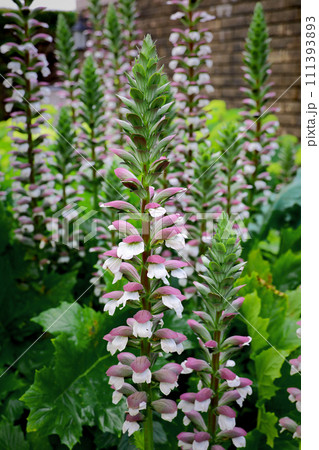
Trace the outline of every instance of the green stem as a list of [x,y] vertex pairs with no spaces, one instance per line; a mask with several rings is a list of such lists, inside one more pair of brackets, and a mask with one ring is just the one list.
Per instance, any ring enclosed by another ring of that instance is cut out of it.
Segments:
[[[219,397],[219,380],[218,373],[220,361],[220,353],[219,348],[220,346],[221,334],[220,330],[215,330],[213,334],[213,338],[217,343],[217,349],[216,353],[213,353],[212,358],[211,364],[212,370],[211,384],[211,388],[214,392],[213,396],[208,412],[208,431],[211,435],[214,443],[217,429],[217,421],[216,408],[218,407]],[[216,322],[218,324],[221,313],[217,313]]]
[[[148,298],[150,291],[150,283],[147,274],[147,259],[151,254],[151,250],[149,249],[150,235],[150,222],[147,217],[145,221],[145,207],[149,202],[149,186],[144,186],[144,188],[147,193],[146,198],[141,201],[142,237],[144,241],[145,249],[142,255],[141,283],[144,288],[144,295],[142,299],[142,303],[143,309],[150,311],[151,309],[151,303]],[[144,450],[154,450],[153,433],[153,415],[151,406],[152,398],[151,384],[146,384],[145,389],[148,395],[148,399],[146,413],[146,417],[144,425]],[[147,339],[143,339],[141,343],[141,355],[145,355],[149,360],[151,355],[151,346]]]

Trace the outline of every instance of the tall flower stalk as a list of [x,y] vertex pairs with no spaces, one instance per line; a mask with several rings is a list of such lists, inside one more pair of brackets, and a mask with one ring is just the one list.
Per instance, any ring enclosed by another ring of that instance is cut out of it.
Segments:
[[[301,439],[301,425],[292,419],[288,417],[284,417],[279,420],[279,424],[282,428],[281,427],[281,432],[285,431],[285,430],[291,433],[294,439]],[[295,387],[291,387],[287,389],[289,396],[289,400],[293,403],[295,403],[296,409],[301,414],[301,390]],[[298,358],[291,359],[289,362],[291,365],[291,369],[290,374],[293,375],[297,374],[301,375],[301,357],[299,354]],[[297,330],[297,336],[301,339],[301,329],[300,327],[301,323],[300,321],[296,323],[300,326]]]
[[122,30],[124,37],[124,50],[125,56],[128,61],[131,67],[134,61],[134,60],[137,55],[137,46],[141,44],[141,42],[139,37],[140,33],[137,27],[136,21],[137,15],[136,0],[119,0],[118,3],[119,20],[120,20]]
[[89,0],[88,4],[89,18],[91,28],[89,32],[89,38],[86,43],[87,49],[85,53],[86,57],[92,55],[97,65],[98,73],[104,83],[104,77],[107,72],[107,59],[106,61],[107,49],[104,35],[105,17],[105,11],[103,6],[101,0]]
[[82,123],[81,129],[82,133],[82,151],[83,157],[81,173],[85,187],[88,191],[92,193],[92,206],[95,210],[99,210],[98,189],[100,178],[106,173],[103,169],[103,161],[106,157],[105,152],[105,144],[102,139],[104,132],[104,98],[102,84],[97,73],[97,69],[92,56],[90,56],[85,60],[80,79],[80,110],[79,117]]
[[58,74],[61,78],[61,83],[66,99],[66,103],[71,109],[73,125],[76,123],[76,118],[78,105],[77,94],[77,84],[80,72],[79,67],[79,61],[76,52],[72,33],[69,27],[65,17],[63,14],[59,14],[58,17],[56,32],[56,53],[58,64]]
[[209,146],[208,133],[205,123],[206,119],[203,107],[208,104],[207,94],[213,91],[208,70],[212,66],[210,42],[213,36],[206,28],[202,28],[202,24],[215,18],[204,11],[197,11],[201,1],[172,0],[167,3],[175,5],[180,9],[170,19],[180,21],[182,28],[173,29],[169,39],[173,45],[171,62],[169,66],[174,72],[172,85],[176,89],[176,94],[179,131],[179,140],[178,151],[184,153],[186,160],[190,163],[202,142]]
[[194,282],[202,297],[202,309],[194,312],[200,321],[189,319],[188,324],[197,336],[199,345],[203,355],[202,359],[190,357],[183,364],[183,373],[195,373],[200,380],[198,386],[199,392],[189,392],[181,395],[178,407],[184,414],[184,426],[191,425],[194,430],[180,433],[178,437],[179,441],[178,445],[184,448],[193,448],[223,450],[223,441],[231,439],[235,447],[245,447],[245,430],[236,426],[236,412],[229,404],[236,402],[241,407],[246,396],[252,392],[251,387],[252,382],[246,378],[241,378],[228,368],[235,366],[235,362],[230,358],[236,351],[249,344],[252,339],[248,336],[233,336],[227,337],[227,331],[230,322],[236,315],[244,299],[237,296],[240,286],[235,288],[234,283],[240,276],[245,263],[240,261],[241,247],[236,233],[230,224],[227,215],[223,214],[220,219],[207,256],[203,261],[208,270],[203,277],[205,284]]
[[[40,74],[44,77],[48,76],[50,72],[45,55],[38,52],[36,45],[43,42],[51,42],[52,37],[41,31],[49,26],[37,20],[37,16],[41,8],[31,9],[33,0],[13,0],[17,7],[16,11],[3,14],[13,22],[4,26],[11,30],[16,42],[10,42],[1,46],[1,52],[11,54],[11,60],[8,64],[8,70],[7,77],[4,82],[5,87],[11,89],[11,96],[5,100],[5,109],[11,115],[14,147],[12,154],[11,164],[18,172],[13,185],[13,195],[15,216],[19,223],[19,227],[15,232],[18,239],[30,246],[44,248],[49,239],[47,224],[49,219],[46,215],[56,203],[58,198],[54,189],[54,179],[47,165],[48,153],[45,147],[49,144],[40,126],[45,122],[47,115],[41,104],[47,102],[49,91],[45,83],[38,80]],[[41,258],[41,266],[49,261],[45,258]]]
[[[114,390],[113,403],[125,398],[128,410],[122,432],[134,433],[144,423],[144,449],[154,449],[153,432],[153,411],[158,412],[164,420],[170,421],[177,415],[177,404],[172,400],[162,398],[163,394],[167,395],[177,386],[182,367],[176,363],[166,363],[161,360],[161,353],[183,352],[183,341],[187,338],[181,333],[162,327],[168,311],[173,309],[178,317],[182,316],[184,297],[179,290],[169,285],[169,278],[178,276],[186,264],[179,260],[166,260],[160,253],[163,246],[177,250],[182,249],[185,243],[183,227],[179,226],[181,217],[177,214],[166,215],[165,204],[167,199],[184,190],[177,187],[156,191],[152,186],[170,162],[166,159],[167,146],[173,136],[163,136],[165,125],[165,116],[172,106],[167,100],[169,96],[169,86],[158,63],[155,46],[149,35],[144,40],[142,48],[133,68],[133,75],[128,77],[131,98],[121,98],[126,107],[126,120],[119,121],[128,139],[129,150],[113,150],[124,162],[126,166],[114,170],[121,182],[141,199],[138,207],[122,200],[109,202],[103,206],[114,208],[127,214],[127,220],[121,219],[113,222],[111,227],[125,237],[116,247],[105,253],[106,260],[103,266],[114,274],[115,280],[127,281],[123,288],[103,295],[104,309],[112,316],[116,309],[128,306],[138,311],[127,320],[127,325],[123,325],[109,331],[105,338],[108,342],[107,348],[113,354],[117,351],[122,352],[117,355],[119,363],[108,369],[109,382]],[[127,347],[132,347],[132,353],[122,351]],[[140,231],[136,228],[138,221],[141,225]],[[133,225],[129,219],[135,220]]]
[[229,123],[222,128],[218,141],[218,145],[220,152],[220,156],[219,160],[221,164],[220,171],[218,175],[219,181],[219,192],[220,196],[218,200],[219,204],[229,217],[239,214],[243,217],[248,217],[249,213],[247,212],[248,208],[245,204],[245,200],[247,196],[247,190],[249,187],[246,183],[244,175],[245,167],[242,155],[242,141],[240,137],[239,124],[235,123]]
[[119,21],[119,15],[113,3],[110,3],[108,7],[105,24],[105,28],[104,32],[108,50],[107,55],[108,66],[107,89],[106,95],[107,99],[107,113],[110,127],[108,139],[112,142],[120,144],[118,145],[123,145],[123,139],[118,126],[116,119],[122,119],[121,101],[116,94],[124,94],[124,85],[126,80],[124,73],[130,69],[130,66],[125,57],[125,51],[123,31]]
[[270,114],[276,112],[277,108],[269,106],[269,101],[275,97],[275,92],[271,91],[273,83],[269,81],[271,73],[271,67],[268,59],[270,50],[269,45],[270,41],[262,5],[257,2],[247,36],[243,60],[244,64],[244,78],[247,86],[240,89],[247,96],[243,101],[245,106],[244,117],[244,135],[245,165],[246,163],[245,171],[247,183],[251,186],[248,192],[247,205],[250,210],[251,217],[260,210],[260,206],[265,202],[270,194],[270,189],[266,182],[270,178],[267,171],[267,167],[274,151],[277,147],[275,135],[277,129],[279,125],[277,121],[269,120]]

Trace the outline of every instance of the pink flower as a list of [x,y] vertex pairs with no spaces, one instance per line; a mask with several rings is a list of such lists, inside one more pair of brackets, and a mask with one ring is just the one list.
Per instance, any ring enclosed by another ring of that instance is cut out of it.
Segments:
[[151,338],[152,334],[152,315],[149,311],[145,310],[142,310],[138,312],[131,318],[127,319],[127,322],[132,328],[133,335],[136,337],[145,338]]
[[167,308],[175,310],[176,314],[178,317],[182,317],[183,306],[182,305],[182,300],[185,299],[185,298],[178,289],[174,288],[170,286],[163,286],[165,287],[158,288],[154,293],[154,295],[158,296],[162,296],[161,297],[162,302]]
[[165,328],[164,328],[157,331],[156,330],[155,336],[159,338],[160,338],[161,347],[164,352],[167,353],[171,353],[176,352],[180,354],[184,351],[183,347],[182,342],[186,340],[186,336],[180,333],[172,331],[172,330]]
[[169,395],[171,391],[172,390],[176,387],[178,386],[177,379],[178,381],[178,374],[174,371],[167,368],[163,368],[159,370],[154,372],[153,375],[154,379],[158,381],[160,384],[160,391],[165,395]]
[[166,212],[165,208],[161,207],[160,204],[153,202],[154,203],[150,203],[145,206],[145,210],[147,210],[152,217],[155,218],[161,217],[166,214]]
[[148,265],[148,269],[147,276],[151,279],[155,278],[158,279],[162,279],[165,284],[168,284],[168,281],[166,277],[169,277],[169,273],[167,271],[165,267],[165,258],[162,257],[158,255],[153,255],[149,257],[148,257],[147,261]]
[[177,415],[177,406],[175,402],[175,401],[167,399],[160,399],[152,402],[152,406],[154,410],[160,413],[162,419],[171,422]]
[[246,378],[240,378],[240,383],[236,390],[240,394],[240,398],[235,401],[242,407],[243,403],[247,396],[252,394],[252,387],[251,389],[252,382],[250,379]]
[[135,282],[129,282],[123,287],[124,291],[123,295],[120,297],[119,301],[119,305],[122,305],[122,309],[126,306],[126,302],[129,301],[138,301],[140,297],[139,295],[139,291],[143,290],[143,285],[139,283]]
[[240,380],[238,376],[233,372],[230,370],[226,368],[222,368],[219,370],[220,376],[220,377],[226,381],[229,387],[236,387],[240,386]]
[[127,397],[127,401],[128,411],[131,416],[135,416],[140,413],[138,411],[146,409],[147,405],[147,396],[146,392],[140,391],[142,392],[136,392]]
[[147,357],[145,356],[141,356],[136,358],[134,362],[130,365],[133,371],[132,379],[134,383],[151,383],[151,379],[152,375],[150,370],[149,369],[149,368],[151,364]]
[[236,413],[233,409],[228,406],[225,405],[223,406],[218,407],[217,411],[219,415],[218,416],[218,423],[221,430],[231,430],[235,427],[236,423],[235,416],[236,418]]
[[108,312],[111,317],[114,313],[116,308],[121,304],[120,299],[123,295],[123,291],[112,291],[102,296],[102,301],[105,302],[104,311]]
[[109,384],[114,386],[114,389],[118,390],[123,386],[124,382],[124,378],[129,377],[132,375],[132,371],[131,367],[121,364],[119,365],[114,365],[109,368],[106,373],[109,378]]
[[131,259],[134,256],[138,255],[144,252],[144,242],[141,236],[137,235],[132,235],[127,237],[121,242],[120,242],[117,250],[117,254],[118,258],[121,258],[125,260]]
[[107,340],[108,342],[107,349],[112,355],[117,352],[115,351],[120,351],[124,350],[126,346],[128,341],[128,337],[132,335],[132,331],[130,327],[123,326],[119,326],[119,327],[113,329],[109,334],[105,335],[103,339]]
[[195,396],[195,402],[194,409],[199,412],[207,412],[211,401],[211,399],[213,392],[211,389],[207,388],[202,388]]
[[223,346],[225,345],[226,346],[228,345],[233,346],[237,346],[241,347],[247,345],[251,342],[252,338],[249,336],[231,336],[224,341]]
[[180,409],[184,412],[183,413],[189,412],[193,410],[194,408],[195,401],[196,397],[196,393],[185,393],[180,396],[181,401],[179,402],[178,407]]
[[245,435],[246,437],[246,431],[241,428],[237,427],[236,427],[231,430],[224,430],[220,432],[219,432],[217,436],[223,438],[231,438],[234,446],[237,448],[244,448],[246,445]]
[[133,434],[134,432],[138,431],[140,427],[139,422],[143,421],[144,417],[143,415],[139,413],[139,414],[132,416],[128,413],[126,416],[125,422],[123,423],[122,432],[124,433],[128,432],[129,436]]

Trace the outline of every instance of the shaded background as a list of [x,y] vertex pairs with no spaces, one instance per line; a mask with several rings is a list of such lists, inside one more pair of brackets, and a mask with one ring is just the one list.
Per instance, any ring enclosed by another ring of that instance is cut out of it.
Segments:
[[[242,84],[242,53],[245,40],[256,0],[203,0],[201,4],[202,9],[216,16],[216,20],[203,25],[208,27],[215,36],[211,44],[213,64],[212,70],[212,80],[215,90],[211,98],[220,99],[226,101],[228,107],[241,107],[241,100],[244,96],[239,92],[239,88]],[[300,76],[300,36],[301,2],[297,0],[263,0],[263,5],[271,39],[271,52],[270,59],[273,71],[272,80],[278,98]],[[175,22],[170,20],[170,15],[177,10],[174,6],[167,5],[165,0],[137,0],[137,6],[139,15],[138,25],[144,34],[151,33],[157,44],[159,54],[165,63],[169,61],[171,46],[168,40],[171,29]],[[282,133],[291,133],[300,137],[300,79],[282,97],[275,106],[280,107],[279,117]],[[77,0],[77,10],[84,12],[87,7],[87,0]],[[111,0],[104,0],[105,5]]]

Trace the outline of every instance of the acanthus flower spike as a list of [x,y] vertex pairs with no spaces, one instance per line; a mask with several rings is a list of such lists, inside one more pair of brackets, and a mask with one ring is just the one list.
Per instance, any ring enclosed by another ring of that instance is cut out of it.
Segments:
[[45,81],[37,81],[41,76],[45,78],[50,74],[49,64],[44,53],[39,52],[36,45],[52,41],[52,36],[46,33],[39,33],[40,29],[48,28],[47,24],[37,20],[39,10],[33,8],[33,0],[22,0],[15,3],[17,7],[14,13],[6,11],[3,15],[12,22],[5,25],[5,29],[10,29],[15,42],[9,42],[1,46],[1,52],[10,55],[11,59],[8,65],[7,77],[2,84],[10,90],[10,97],[5,99],[4,109],[12,118],[12,131],[13,149],[11,153],[11,165],[17,171],[12,186],[13,209],[15,218],[19,224],[15,232],[15,238],[28,246],[31,254],[27,259],[35,261],[37,266],[35,270],[41,269],[51,261],[47,258],[54,249],[47,244],[52,243],[52,230],[53,222],[50,218],[51,214],[60,198],[55,189],[55,178],[46,163],[52,160],[52,153],[45,149],[51,142],[41,128],[49,116],[46,110],[42,105],[48,102],[50,91]]
[[[166,157],[170,129],[165,128],[165,117],[171,111],[172,105],[169,84],[161,69],[156,68],[158,61],[154,44],[148,35],[144,40],[142,48],[132,70],[133,75],[128,77],[131,99],[120,97],[126,108],[119,123],[127,138],[127,146],[125,151],[116,151],[117,156],[125,161],[125,166],[114,169],[116,177],[140,198],[139,206],[133,206],[126,200],[110,201],[100,206],[108,209],[115,209],[124,214],[125,218],[113,221],[108,230],[119,232],[122,239],[119,244],[101,255],[103,267],[113,274],[115,283],[121,281],[121,289],[103,295],[101,300],[105,305],[104,309],[111,315],[119,308],[124,308],[127,304],[138,310],[133,316],[128,318],[125,325],[109,331],[105,338],[108,342],[108,349],[113,353],[132,347],[136,354],[126,352],[118,354],[119,365],[110,367],[107,373],[111,378],[110,383],[117,393],[113,397],[116,402],[126,396],[129,412],[123,426],[123,432],[133,433],[143,426],[144,430],[144,447],[150,450],[154,449],[152,427],[153,410],[158,412],[164,420],[172,421],[178,410],[174,401],[160,398],[169,393],[178,386],[178,379],[183,369],[179,364],[173,363],[161,364],[162,352],[174,352],[181,354],[186,337],[181,333],[162,327],[164,317],[170,309],[175,310],[178,317],[182,317],[184,295],[177,289],[169,285],[169,276],[184,277],[183,268],[188,265],[179,260],[167,259],[160,253],[163,244],[170,248],[182,248],[185,244],[185,230],[180,226],[180,215],[169,216],[165,207],[165,201],[183,190],[178,188],[162,190],[157,190],[153,187],[169,162]],[[122,391],[128,382],[134,387],[135,392]]]
[[272,85],[269,81],[271,70],[269,59],[269,37],[262,4],[258,2],[255,7],[252,19],[246,40],[245,50],[243,54],[244,69],[244,79],[246,86],[242,91],[249,96],[242,101],[245,107],[243,113],[244,123],[240,131],[244,141],[243,145],[244,155],[244,175],[249,187],[247,196],[244,202],[249,209],[251,217],[259,211],[262,204],[268,201],[270,194],[270,188],[266,182],[270,177],[264,178],[267,167],[278,146],[275,135],[280,123],[276,121],[269,121],[270,115],[276,113],[278,109],[268,104],[275,95],[272,91]]
[[[229,404],[237,402],[241,407],[245,398],[252,393],[251,380],[245,378],[241,378],[229,368],[234,366],[235,362],[229,359],[229,355],[250,343],[252,338],[238,335],[226,337],[227,328],[231,319],[236,315],[237,311],[243,302],[243,298],[236,298],[238,287],[234,288],[234,283],[241,276],[242,266],[238,261],[241,253],[240,244],[236,232],[232,227],[226,214],[222,214],[219,220],[216,232],[212,240],[211,246],[203,261],[208,270],[201,276],[205,284],[196,282],[196,286],[203,299],[203,310],[193,311],[200,321],[190,319],[187,323],[198,337],[198,341],[203,355],[203,359],[190,357],[182,363],[184,375],[195,371],[200,380],[198,384],[199,393],[182,393],[178,408],[182,410],[185,415],[183,423],[186,427],[192,424],[195,437],[197,429],[208,434],[205,446],[216,449],[223,448],[219,445],[225,439],[232,439],[233,444],[237,447],[245,447],[245,430],[236,427],[236,412]],[[235,303],[233,314],[225,320],[227,309]],[[187,434],[192,446],[187,448],[195,448],[192,438]],[[229,272],[231,276],[231,284],[229,280]],[[178,435],[179,441],[184,441]]]

